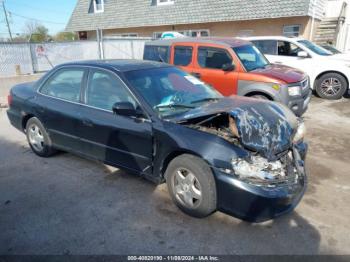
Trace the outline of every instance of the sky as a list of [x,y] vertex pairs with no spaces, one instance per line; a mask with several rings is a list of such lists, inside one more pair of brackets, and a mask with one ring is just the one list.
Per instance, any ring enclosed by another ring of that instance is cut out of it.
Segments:
[[[23,33],[25,30],[25,24],[29,21],[36,21],[40,24],[42,24],[49,29],[49,34],[53,35],[60,31],[64,30],[75,7],[77,0],[4,0],[6,8],[9,15],[10,25],[13,36]],[[2,5],[0,5],[0,37],[8,37],[8,32],[5,21]],[[3,0],[0,0],[1,4]]]

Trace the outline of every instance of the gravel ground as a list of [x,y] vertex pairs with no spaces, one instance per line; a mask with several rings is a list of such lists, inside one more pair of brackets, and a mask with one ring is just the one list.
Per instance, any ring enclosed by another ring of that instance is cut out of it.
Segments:
[[[260,224],[250,224],[218,212],[206,219],[196,219],[185,215],[173,205],[164,185],[156,186],[147,181],[119,170],[66,153],[62,153],[52,158],[44,159],[35,156],[29,149],[24,135],[10,126],[4,108],[0,110],[0,254],[208,254],[350,254],[349,222],[350,212],[350,159],[348,151],[350,132],[350,100],[329,101],[313,98],[310,108],[305,116],[308,133],[307,137],[310,147],[307,163],[309,174],[309,185],[306,195],[294,212],[274,220]],[[3,97],[14,80],[2,81],[0,91]],[[26,77],[18,81],[26,81],[34,77]]]

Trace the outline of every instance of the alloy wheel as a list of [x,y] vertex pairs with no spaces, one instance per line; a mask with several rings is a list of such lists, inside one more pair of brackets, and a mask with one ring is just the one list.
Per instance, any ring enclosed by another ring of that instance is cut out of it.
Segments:
[[175,171],[175,175],[173,177],[173,190],[175,194],[176,199],[183,205],[187,207],[192,209],[198,207],[202,200],[202,189],[200,184],[197,178],[192,172],[185,168],[179,168]]
[[324,80],[323,81],[320,86],[320,92],[326,96],[333,96],[339,93],[339,92],[342,88],[342,84],[339,79],[335,78],[331,77],[333,78],[328,78]]
[[44,137],[41,130],[40,129],[37,124],[33,124],[29,126],[28,133],[29,142],[35,149],[36,150],[40,152],[43,151],[44,147]]

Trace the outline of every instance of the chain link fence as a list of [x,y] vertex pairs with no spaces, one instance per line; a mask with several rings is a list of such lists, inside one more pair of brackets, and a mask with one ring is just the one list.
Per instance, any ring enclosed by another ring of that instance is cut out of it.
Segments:
[[121,38],[119,39],[105,39],[101,41],[87,41],[40,43],[0,43],[0,77],[5,77],[23,74],[29,74],[48,71],[55,66],[67,62],[83,60],[110,59],[142,59],[145,42],[151,40],[150,38]]

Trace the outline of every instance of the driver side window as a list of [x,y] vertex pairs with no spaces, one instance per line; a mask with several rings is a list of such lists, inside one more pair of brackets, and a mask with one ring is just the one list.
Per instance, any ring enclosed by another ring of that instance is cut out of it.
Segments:
[[101,70],[91,70],[88,80],[88,84],[85,93],[85,103],[90,106],[104,110],[111,111],[115,103],[120,102],[129,102],[133,104],[135,108],[137,104],[135,100],[130,93],[126,88],[124,83],[117,77],[113,74],[109,72]]
[[279,41],[278,44],[278,55],[285,56],[289,56],[296,57],[298,56],[298,52],[302,51],[303,50],[294,44],[286,41]]

